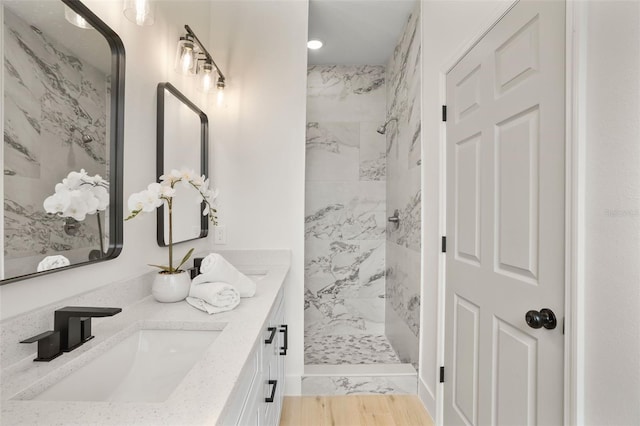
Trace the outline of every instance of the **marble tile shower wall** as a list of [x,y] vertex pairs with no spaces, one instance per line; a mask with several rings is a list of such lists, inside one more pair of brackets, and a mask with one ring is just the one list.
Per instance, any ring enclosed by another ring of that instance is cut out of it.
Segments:
[[[65,235],[60,219],[46,215],[42,205],[45,198],[53,193],[54,187],[69,171],[84,168],[91,174],[99,173],[107,178],[104,171],[108,160],[105,141],[108,105],[108,77],[98,69],[79,59],[70,51],[34,26],[30,25],[5,7],[4,12],[4,96],[2,100],[4,112],[4,163],[5,257],[7,272],[16,267],[11,276],[33,271],[40,260],[51,252],[69,251],[81,247],[98,247],[96,227],[91,220],[74,236]],[[82,144],[81,135],[71,127],[81,129],[82,133],[93,138],[93,143]],[[32,259],[16,259],[32,253],[41,253]],[[109,52],[105,42],[105,56]]]
[[376,132],[377,127],[384,122],[386,103],[385,66],[310,66],[308,70],[305,227],[305,336],[307,352],[323,352],[322,339],[317,335],[384,335],[386,170],[385,138]]
[[387,66],[387,115],[399,119],[388,126],[386,142],[387,164],[386,199],[386,210],[391,215],[397,208],[400,220],[399,226],[388,224],[386,236],[386,308],[385,333],[403,362],[408,362],[417,367],[420,301],[421,199],[421,169],[420,165],[421,151],[420,139],[421,127],[420,96],[420,50],[419,1],[417,7],[410,16],[406,27]]

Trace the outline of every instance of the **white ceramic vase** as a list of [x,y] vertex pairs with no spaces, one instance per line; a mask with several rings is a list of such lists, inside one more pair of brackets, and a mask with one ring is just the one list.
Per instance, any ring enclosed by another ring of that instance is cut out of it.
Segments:
[[191,282],[189,275],[186,271],[175,274],[157,273],[152,286],[152,294],[158,302],[167,303],[178,302],[184,300],[189,294]]

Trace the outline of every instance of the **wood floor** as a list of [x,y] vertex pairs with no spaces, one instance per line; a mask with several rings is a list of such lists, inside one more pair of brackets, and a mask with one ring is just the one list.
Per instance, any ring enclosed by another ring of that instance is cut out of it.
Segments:
[[281,419],[280,426],[433,426],[433,423],[417,396],[413,395],[355,395],[353,396],[321,396],[285,397]]

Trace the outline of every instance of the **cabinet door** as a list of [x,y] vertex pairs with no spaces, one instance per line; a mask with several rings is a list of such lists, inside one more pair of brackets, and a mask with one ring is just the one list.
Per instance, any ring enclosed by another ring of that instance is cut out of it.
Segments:
[[261,426],[266,424],[263,417],[262,406],[262,387],[257,382],[249,396],[247,403],[237,424],[239,426]]

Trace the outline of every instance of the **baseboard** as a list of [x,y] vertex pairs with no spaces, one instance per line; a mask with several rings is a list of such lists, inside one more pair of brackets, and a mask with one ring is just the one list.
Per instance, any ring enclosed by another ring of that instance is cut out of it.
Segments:
[[285,378],[285,388],[284,392],[285,396],[300,396],[302,393],[302,377],[299,375],[287,375]]
[[422,378],[418,376],[418,396],[432,420],[435,426],[436,410],[436,406],[435,395],[432,395]]

